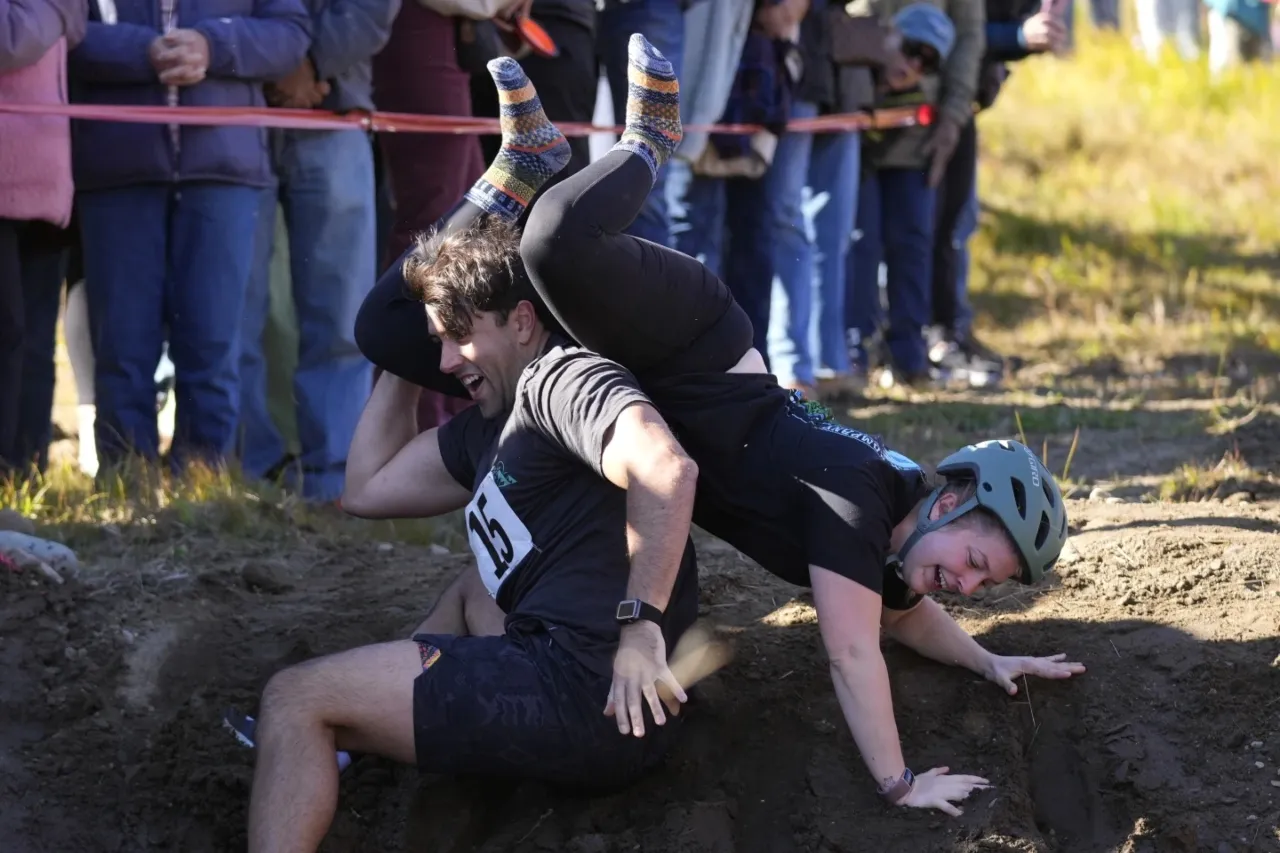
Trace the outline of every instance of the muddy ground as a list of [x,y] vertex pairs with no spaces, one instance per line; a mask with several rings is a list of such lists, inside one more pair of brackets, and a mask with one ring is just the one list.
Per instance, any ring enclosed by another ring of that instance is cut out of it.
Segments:
[[[979,641],[997,652],[1044,655],[1064,652],[1089,666],[1088,674],[1066,682],[1030,682],[1016,698],[968,673],[929,662],[885,641],[905,755],[917,771],[941,764],[990,777],[996,787],[973,798],[959,819],[917,811],[888,811],[879,804],[839,714],[806,593],[778,582],[725,546],[701,536],[703,616],[735,645],[736,660],[695,689],[682,742],[666,766],[625,793],[594,798],[525,785],[427,777],[364,757],[344,776],[339,813],[324,848],[328,853],[450,851],[709,851],[1060,851],[1064,853],[1280,850],[1280,506],[1263,483],[1214,490],[1213,500],[1153,504],[1088,486],[1119,465],[1095,452],[1078,454],[1087,484],[1071,506],[1074,536],[1057,577],[1041,588],[1001,587],[977,601],[943,600]],[[279,668],[313,656],[407,634],[466,556],[368,539],[357,523],[335,519],[293,526],[283,515],[269,534],[218,534],[218,519],[192,519],[189,509],[120,528],[92,526],[57,531],[84,557],[84,570],[61,586],[30,574],[0,573],[0,851],[217,851],[242,849],[252,757],[218,725],[225,706],[252,709],[265,680]],[[1254,467],[1276,471],[1275,424],[1246,442]],[[1237,437],[1183,448],[1182,460],[1217,458]],[[1169,468],[1115,435],[1134,465]]]

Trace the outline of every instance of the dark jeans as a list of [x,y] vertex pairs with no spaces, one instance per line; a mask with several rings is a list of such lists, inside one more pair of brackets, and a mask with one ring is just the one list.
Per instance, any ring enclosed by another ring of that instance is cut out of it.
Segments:
[[967,277],[962,277],[959,265],[962,257],[956,237],[960,219],[971,199],[976,181],[977,157],[977,143],[976,122],[970,121],[962,130],[955,150],[948,164],[942,181],[936,191],[935,227],[933,241],[932,292],[932,323],[941,326],[950,334],[955,335],[960,331],[962,295],[959,288],[967,283]]
[[175,368],[176,424],[171,460],[178,464],[197,456],[217,464],[232,454],[239,416],[240,386],[238,366],[242,322],[262,189],[210,182],[173,185],[145,185],[80,193],[78,200],[84,244],[87,296],[95,360],[96,443],[104,467],[131,451],[145,458],[157,458],[159,449],[154,375],[166,337]]
[[884,316],[879,297],[879,269],[882,259],[887,269],[888,321],[886,340],[895,368],[908,376],[923,373],[929,365],[922,330],[931,320],[931,276],[935,191],[927,185],[927,172],[922,169],[875,169],[864,171],[860,181],[856,239],[849,260],[848,291],[846,301],[846,326],[857,331],[861,343],[854,359],[866,364],[865,342],[882,327]]
[[7,466],[24,469],[34,464],[43,471],[47,463],[55,378],[54,358],[56,325],[68,252],[63,230],[47,223],[0,219],[0,472]]
[[[615,124],[623,125],[628,91],[628,42],[633,33],[640,33],[670,61],[677,78],[681,76],[685,38],[685,30],[682,0],[632,0],[628,2],[608,1],[599,13],[597,39],[598,58],[608,78]],[[665,165],[658,173],[657,180],[644,205],[626,232],[662,245],[671,245],[671,220],[666,198],[665,186],[668,169]]]
[[670,201],[674,248],[699,260],[715,275],[724,279],[753,328],[753,346],[768,360],[767,336],[769,327],[774,269],[772,231],[768,205],[766,179],[704,177],[693,174],[688,162],[673,159],[669,162],[668,195]]

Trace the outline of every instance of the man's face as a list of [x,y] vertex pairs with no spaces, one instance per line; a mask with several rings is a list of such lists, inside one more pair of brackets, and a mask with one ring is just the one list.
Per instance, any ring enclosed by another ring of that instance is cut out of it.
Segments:
[[[903,578],[914,593],[921,594],[944,590],[971,596],[981,587],[992,586],[1017,576],[1019,568],[1018,557],[1002,532],[968,520],[951,523],[922,537],[908,553],[902,569]],[[955,508],[957,504],[954,494],[945,494],[935,503],[929,518],[935,520]]]
[[499,316],[493,312],[479,312],[473,315],[470,333],[461,339],[453,340],[441,332],[443,326],[429,305],[427,311],[432,333],[441,343],[440,371],[454,376],[462,382],[485,418],[493,418],[509,410],[513,406],[517,382],[528,361],[521,348],[521,322],[514,311],[505,323],[499,323]]

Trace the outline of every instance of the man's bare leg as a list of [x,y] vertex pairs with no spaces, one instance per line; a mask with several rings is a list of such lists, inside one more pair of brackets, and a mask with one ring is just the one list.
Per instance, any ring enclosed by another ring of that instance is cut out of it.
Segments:
[[418,645],[407,640],[358,648],[282,670],[270,680],[264,692],[257,729],[257,757],[249,810],[249,853],[314,853],[328,830],[337,807],[339,772],[334,760],[334,749],[376,754],[410,765],[416,763],[413,711],[414,680],[423,671]]
[[460,573],[441,596],[426,618],[412,634],[437,634],[461,636],[498,636],[505,633],[505,614],[485,588],[474,562]]

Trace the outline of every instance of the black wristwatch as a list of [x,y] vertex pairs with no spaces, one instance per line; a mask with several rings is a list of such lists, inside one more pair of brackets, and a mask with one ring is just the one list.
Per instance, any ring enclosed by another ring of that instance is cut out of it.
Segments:
[[617,607],[616,614],[616,619],[620,624],[629,625],[641,620],[646,620],[661,625],[663,617],[663,612],[654,606],[639,599],[629,599],[620,602]]

